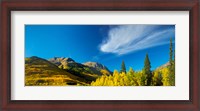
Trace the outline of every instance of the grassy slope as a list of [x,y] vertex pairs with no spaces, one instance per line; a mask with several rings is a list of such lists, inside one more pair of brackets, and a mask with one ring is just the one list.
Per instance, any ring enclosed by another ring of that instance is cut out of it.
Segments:
[[30,58],[26,58],[25,63],[25,84],[26,86],[33,85],[75,85],[79,84],[83,85],[87,85],[85,80],[84,79],[77,76],[71,74],[63,70],[58,68],[57,66],[46,60],[41,58],[36,57],[32,57]]

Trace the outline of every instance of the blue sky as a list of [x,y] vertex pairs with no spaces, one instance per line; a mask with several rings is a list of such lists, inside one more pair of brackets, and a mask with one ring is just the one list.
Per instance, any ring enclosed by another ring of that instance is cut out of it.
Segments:
[[170,38],[172,38],[174,47],[175,49],[175,25],[25,25],[25,57],[37,56],[42,58],[49,59],[55,57],[70,57],[77,62],[82,63],[90,61],[98,62],[105,65],[112,71],[115,69],[120,70],[122,60],[124,59],[127,70],[131,67],[135,70],[141,70],[144,65],[144,59],[147,52],[151,61],[152,70],[159,66],[168,62],[169,58],[169,44]]

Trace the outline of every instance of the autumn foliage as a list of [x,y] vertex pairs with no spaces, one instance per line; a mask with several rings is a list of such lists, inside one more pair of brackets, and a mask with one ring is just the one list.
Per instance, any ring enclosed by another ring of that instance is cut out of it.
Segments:
[[169,65],[165,67],[160,68],[153,71],[151,71],[151,64],[147,53],[144,62],[144,66],[142,70],[137,72],[135,71],[131,68],[126,73],[125,68],[125,63],[126,62],[122,61],[122,64],[120,72],[119,72],[116,70],[115,69],[112,75],[104,75],[96,79],[96,81],[94,81],[90,84],[93,86],[175,86],[175,55],[172,47],[172,41],[170,38],[170,42],[169,61]]

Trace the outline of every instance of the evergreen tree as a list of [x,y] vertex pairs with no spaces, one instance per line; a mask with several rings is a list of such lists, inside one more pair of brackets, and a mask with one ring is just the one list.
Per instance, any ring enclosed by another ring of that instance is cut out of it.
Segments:
[[121,68],[120,74],[121,73],[123,72],[126,73],[126,69],[124,61],[122,61]]
[[175,49],[174,51],[174,57],[172,69],[173,69],[172,81],[172,85],[175,86]]
[[152,76],[150,68],[151,69],[150,61],[147,53],[145,59],[144,63],[144,67],[143,70],[145,75],[146,73],[147,80],[147,84],[145,85],[149,85],[147,86],[151,85],[151,82]]
[[175,49],[174,51],[174,60],[173,60],[175,64]]
[[[169,75],[170,73],[169,77],[171,78],[169,78],[171,82],[170,83],[171,86],[174,86],[175,84],[175,50],[173,55],[173,49],[172,38],[170,38],[170,46],[169,51],[170,49],[169,53],[169,57],[170,55],[169,60],[170,63],[169,68]],[[174,61],[173,59],[174,56]]]
[[172,38],[170,38],[170,50],[169,54],[170,58],[169,57],[170,66],[170,70],[172,70],[173,58],[173,49],[172,42]]

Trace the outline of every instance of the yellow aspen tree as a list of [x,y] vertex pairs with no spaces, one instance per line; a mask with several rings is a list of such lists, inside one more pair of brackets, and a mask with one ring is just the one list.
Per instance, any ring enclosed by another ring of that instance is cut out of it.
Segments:
[[170,76],[169,69],[168,68],[164,68],[160,71],[162,72],[163,79],[162,77],[163,86],[170,86]]

